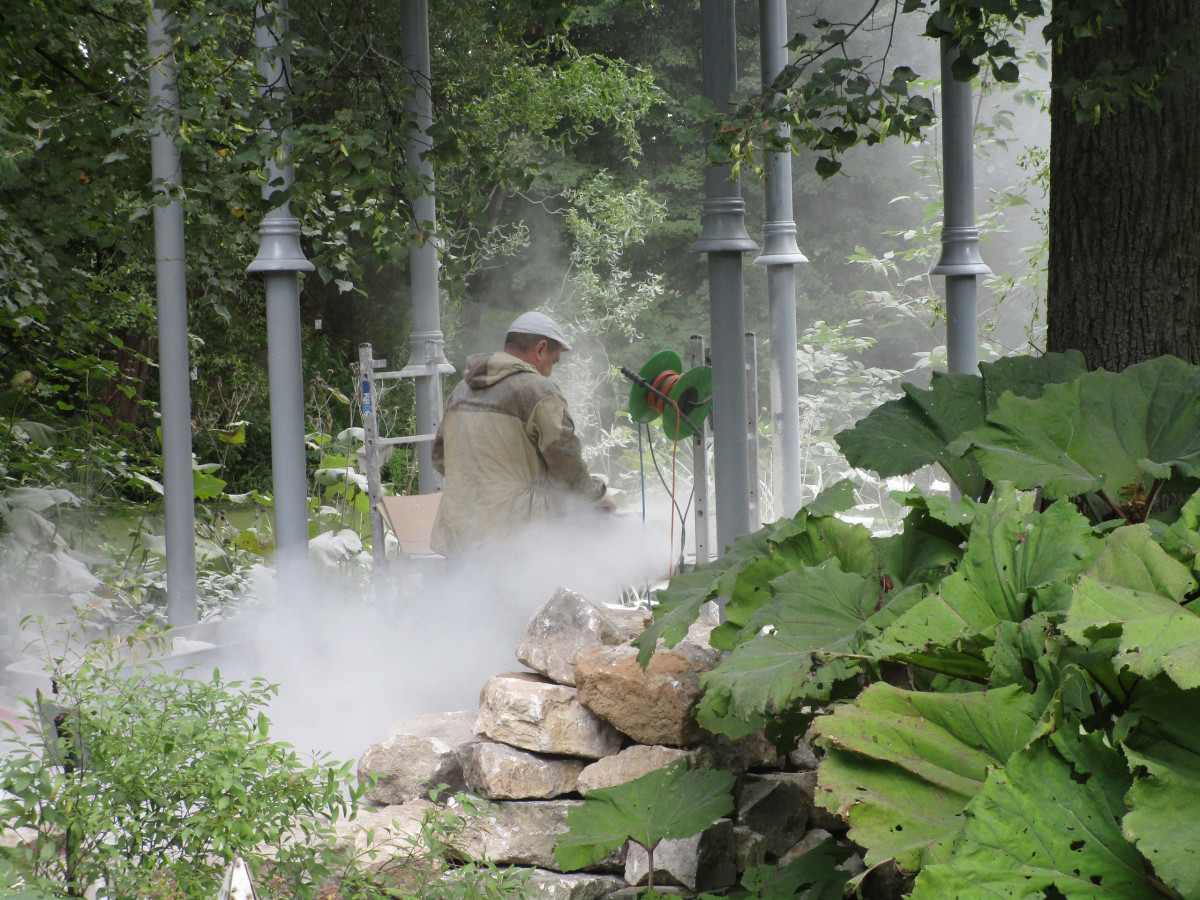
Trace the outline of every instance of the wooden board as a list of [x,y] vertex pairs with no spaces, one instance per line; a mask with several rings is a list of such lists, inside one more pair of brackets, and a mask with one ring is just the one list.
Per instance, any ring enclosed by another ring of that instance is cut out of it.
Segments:
[[431,533],[442,494],[438,492],[429,494],[385,497],[378,505],[381,514],[396,536],[402,553],[406,555],[429,555],[434,553],[430,546]]

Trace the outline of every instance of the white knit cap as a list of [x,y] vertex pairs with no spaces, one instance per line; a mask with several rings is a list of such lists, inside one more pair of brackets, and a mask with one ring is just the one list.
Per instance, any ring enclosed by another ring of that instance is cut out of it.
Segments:
[[562,346],[564,351],[570,351],[571,347],[560,327],[548,316],[543,313],[535,311],[530,311],[519,316],[508,328],[508,333],[516,333],[529,334],[553,340]]

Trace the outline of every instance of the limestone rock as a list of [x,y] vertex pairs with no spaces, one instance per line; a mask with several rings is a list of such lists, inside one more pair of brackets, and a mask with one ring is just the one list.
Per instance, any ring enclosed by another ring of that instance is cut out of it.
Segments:
[[6,826],[0,828],[0,848],[12,848],[23,847],[32,848],[36,846],[39,835],[36,829],[26,827],[14,828]]
[[612,622],[603,611],[582,596],[565,588],[559,588],[555,595],[538,609],[529,622],[516,651],[517,660],[559,684],[575,686],[575,658],[580,652],[598,647],[621,644],[626,640],[623,631]]
[[527,883],[531,896],[537,900],[598,900],[627,886],[624,880],[616,876],[591,873],[576,873],[566,874],[540,869],[534,869]]
[[810,828],[799,841],[781,855],[777,862],[778,866],[783,867],[789,864],[799,857],[807,853],[828,839],[832,837],[832,833],[820,828]]
[[738,822],[763,835],[768,855],[776,857],[788,850],[803,836],[808,825],[808,802],[803,787],[797,782],[796,773],[770,773],[761,775],[748,775],[744,782],[737,802]]
[[384,742],[371,745],[359,760],[357,771],[359,782],[366,782],[372,774],[378,775],[375,786],[366,796],[369,802],[382,806],[402,804],[419,797],[427,797],[430,789],[444,783],[453,791],[465,790],[465,783],[456,753],[458,745],[433,735],[410,734],[401,732],[394,735]]
[[[553,847],[557,839],[566,829],[566,818],[570,808],[583,802],[576,800],[502,801],[491,805],[483,814],[472,817],[457,847],[474,861],[489,860],[498,864],[529,866],[559,871],[559,867],[553,855]],[[624,847],[593,867],[594,871],[617,872],[624,861]]]
[[578,778],[578,791],[583,792],[613,786],[634,780],[652,771],[662,768],[678,759],[689,757],[686,751],[676,748],[635,744],[614,755],[599,760],[583,769]]
[[537,677],[507,674],[493,677],[484,685],[475,731],[489,739],[534,752],[597,759],[618,752],[623,738],[611,725],[603,721],[582,705],[575,688],[556,684]]
[[568,757],[546,757],[515,748],[507,744],[485,741],[473,741],[459,748],[458,755],[468,790],[490,800],[513,799],[550,799],[577,790],[577,780],[586,763],[581,759]]
[[748,769],[766,769],[775,770],[782,769],[786,758],[778,753],[774,746],[767,738],[763,729],[759,729],[733,741],[734,746]]
[[653,620],[652,614],[649,610],[641,608],[604,606],[603,611],[605,615],[622,633],[624,642],[630,641],[642,632]]
[[576,679],[582,704],[638,743],[653,745],[687,746],[699,740],[703,733],[691,713],[700,695],[699,678],[715,664],[719,651],[682,641],[676,648],[655,652],[645,672],[637,663],[637,649],[627,645],[585,651],[576,659]]
[[476,713],[473,709],[460,711],[436,713],[413,716],[396,721],[389,729],[388,737],[404,734],[425,737],[435,737],[450,745],[457,747],[470,741],[475,737],[473,727]]
[[[728,819],[719,819],[709,828],[700,834],[690,838],[660,841],[654,852],[655,884],[676,884],[693,891],[712,891],[732,886],[737,879],[735,839],[732,822]],[[625,879],[632,885],[640,885],[647,882],[649,856],[641,846],[630,842],[625,868]]]
[[[634,886],[627,886],[608,895],[604,900],[642,900],[646,888]],[[660,885],[656,882],[655,893],[661,896],[685,898],[689,898],[694,895],[686,889],[677,885]]]
[[800,739],[796,748],[789,753],[788,757],[789,761],[796,769],[807,770],[815,770],[819,764],[819,759],[807,736]]
[[764,837],[746,826],[736,825],[734,829],[735,853],[736,868],[739,873],[754,867],[764,865],[766,861],[766,842]]

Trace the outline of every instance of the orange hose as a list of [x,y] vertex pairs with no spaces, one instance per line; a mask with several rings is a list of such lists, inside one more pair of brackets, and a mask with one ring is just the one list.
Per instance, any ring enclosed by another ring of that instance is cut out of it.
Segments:
[[[652,388],[669,398],[672,389],[682,376],[678,373],[670,370],[664,370],[652,381]],[[646,402],[650,409],[660,414],[663,413],[665,404],[661,397],[653,392],[647,392]]]

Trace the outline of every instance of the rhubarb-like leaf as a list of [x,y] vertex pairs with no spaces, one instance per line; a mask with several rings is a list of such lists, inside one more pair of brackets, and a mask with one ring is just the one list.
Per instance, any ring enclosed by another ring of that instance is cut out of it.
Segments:
[[986,492],[986,479],[972,456],[963,456],[963,449],[951,447],[962,434],[983,424],[1001,396],[1010,391],[1022,397],[1038,397],[1046,384],[1073,380],[1087,371],[1081,354],[1073,351],[1066,354],[1047,354],[1041,357],[1011,357],[980,365],[980,375],[934,373],[928,391],[906,384],[902,386],[905,397],[883,404],[850,429],[841,432],[835,438],[851,465],[872,470],[885,477],[912,473],[926,464],[940,463],[965,496],[978,499]]
[[910,900],[976,900],[980,898],[1065,897],[1078,900],[1158,900],[1162,896],[1151,887],[1136,849],[1122,836],[1119,823],[1125,811],[1121,795],[1131,782],[1122,757],[1097,734],[1079,736],[1076,726],[1056,732],[1051,741],[1040,740],[1012,756],[1004,767],[993,771],[969,808],[952,856],[920,872]]
[[1062,498],[1103,491],[1112,503],[1124,507],[1141,503],[1141,491],[1149,490],[1153,482],[1176,476],[1193,492],[1200,483],[1200,431],[1194,425],[1200,418],[1200,369],[1169,355],[1132,366],[1119,373],[1096,370],[1065,384],[1048,384],[1041,396],[1032,399],[1011,394],[1000,397],[994,410],[989,409],[986,423],[965,433],[949,450],[960,453],[973,449],[985,476],[992,481],[1010,481],[1022,489],[1040,488],[1048,499]]
[[818,718],[813,726],[827,754],[819,770],[817,802],[848,819],[851,839],[867,849],[868,866],[892,858],[907,871],[920,869],[933,846],[937,855],[944,855],[963,823],[962,810],[980,791],[990,771],[1001,766],[1025,744],[1034,729],[1039,711],[1033,698],[1015,686],[983,692],[959,694],[919,693],[877,683],[863,692],[855,702],[837,707],[832,714]]
[[699,834],[733,809],[732,789],[735,778],[730,772],[705,769],[688,769],[685,760],[680,760],[622,785],[586,792],[583,804],[570,808],[567,816],[566,831],[556,842],[553,855],[564,871],[573,871],[595,863],[629,839],[650,851],[663,839],[680,839]]
[[1122,822],[1125,835],[1152,864],[1156,875],[1185,897],[1200,897],[1200,818],[1195,815],[1195,799],[1200,793],[1200,691],[1182,691],[1164,678],[1141,684],[1138,695],[1117,727],[1118,740],[1135,777],[1126,799],[1129,811]]
[[1120,528],[1108,540],[1105,551],[1092,571],[1081,580],[1072,597],[1063,631],[1066,635],[1086,646],[1119,634],[1113,661],[1118,668],[1126,668],[1148,679],[1164,673],[1183,689],[1200,688],[1200,617],[1181,601],[1197,584],[1190,571],[1153,541],[1146,526]]

